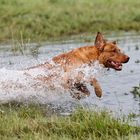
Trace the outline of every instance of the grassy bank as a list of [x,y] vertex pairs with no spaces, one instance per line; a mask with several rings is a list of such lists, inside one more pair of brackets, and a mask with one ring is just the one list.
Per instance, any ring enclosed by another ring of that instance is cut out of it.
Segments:
[[116,0],[118,1],[112,0],[76,0],[0,0],[0,41],[5,41],[9,39],[31,39],[31,41],[45,41],[53,37],[61,37],[66,36],[83,33],[93,33],[99,31],[107,31],[126,30],[124,31],[132,30],[136,30],[136,31],[140,30],[140,11],[139,4],[140,6],[140,1],[136,0]]
[[30,105],[30,106],[21,105],[12,104],[14,105],[10,105],[6,104],[8,105],[1,105],[0,110],[0,139],[11,139],[9,140],[16,139],[22,139],[26,140],[33,139],[41,140],[45,139],[49,140],[87,140],[91,140],[95,139],[100,140],[106,140],[121,139],[125,140],[130,139],[134,139],[140,138],[139,136],[137,136],[140,132],[140,127],[133,127],[123,122],[123,124],[120,120],[116,120],[111,117],[107,112],[92,112],[81,109],[77,111],[76,111],[70,116],[56,116],[55,114],[50,116],[50,113],[45,109],[39,106]]

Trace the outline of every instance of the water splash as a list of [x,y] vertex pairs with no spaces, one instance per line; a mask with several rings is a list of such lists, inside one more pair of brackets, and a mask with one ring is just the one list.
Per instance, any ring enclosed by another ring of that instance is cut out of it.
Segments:
[[12,101],[23,102],[38,102],[42,104],[54,103],[55,104],[60,104],[68,102],[75,101],[76,100],[71,97],[69,89],[65,89],[63,85],[64,85],[64,78],[67,77],[74,83],[77,77],[77,75],[82,74],[82,81],[86,81],[87,85],[90,78],[97,77],[102,73],[104,73],[102,66],[101,66],[96,62],[90,65],[85,64],[78,68],[70,71],[69,73],[63,71],[62,67],[58,65],[54,65],[54,63],[50,62],[49,63],[53,66],[49,69],[50,68],[39,67],[23,70],[10,70],[3,68],[0,69],[0,102],[3,103]]

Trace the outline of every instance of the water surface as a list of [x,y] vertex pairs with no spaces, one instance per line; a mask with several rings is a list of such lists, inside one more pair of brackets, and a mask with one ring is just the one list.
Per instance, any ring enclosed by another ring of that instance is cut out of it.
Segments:
[[[118,72],[112,70],[106,71],[101,74],[99,73],[98,80],[103,90],[103,97],[100,99],[95,96],[94,91],[92,91],[91,96],[84,99],[78,101],[72,98],[68,95],[59,87],[54,91],[49,91],[45,89],[41,86],[36,90],[31,87],[31,81],[27,78],[20,76],[23,74],[20,70],[42,63],[43,63],[47,60],[48,61],[54,56],[60,53],[66,52],[74,48],[80,47],[86,45],[93,44],[91,43],[82,43],[71,41],[63,43],[53,44],[49,44],[45,43],[39,47],[36,55],[32,52],[36,46],[36,44],[31,44],[27,45],[25,50],[21,53],[20,51],[14,52],[12,50],[13,45],[0,45],[0,56],[0,84],[2,85],[4,81],[8,86],[10,82],[11,86],[7,87],[4,89],[0,90],[0,102],[9,102],[13,100],[16,101],[30,101],[41,102],[44,104],[49,104],[53,105],[55,109],[60,109],[64,113],[66,113],[72,109],[76,105],[74,104],[79,104],[85,107],[89,107],[90,108],[94,107],[98,107],[102,109],[106,109],[110,110],[118,115],[118,114],[127,115],[130,113],[134,113],[138,115],[140,114],[140,98],[134,98],[133,94],[131,93],[132,87],[137,86],[140,82],[140,36],[136,35],[129,35],[113,37],[109,37],[109,40],[118,40],[118,44],[121,49],[130,57],[130,60],[127,64],[123,65],[123,70]],[[13,88],[11,82],[21,83],[26,85],[26,89],[21,89]],[[140,124],[140,117],[135,118],[136,124]]]

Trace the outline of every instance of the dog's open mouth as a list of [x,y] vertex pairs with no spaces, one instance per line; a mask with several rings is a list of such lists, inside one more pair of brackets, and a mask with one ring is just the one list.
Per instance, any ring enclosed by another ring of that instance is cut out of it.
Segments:
[[122,70],[122,63],[113,61],[108,61],[109,67],[119,71]]

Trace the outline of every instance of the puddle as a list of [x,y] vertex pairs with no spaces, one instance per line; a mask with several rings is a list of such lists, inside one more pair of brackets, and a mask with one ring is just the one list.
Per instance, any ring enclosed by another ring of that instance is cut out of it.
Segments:
[[[130,34],[125,36],[111,37],[108,39],[118,40],[118,44],[123,51],[130,57],[130,61],[127,64],[123,65],[123,70],[119,72],[113,71],[115,70],[105,71],[99,70],[99,72],[94,72],[94,74],[98,74],[98,80],[103,90],[103,97],[100,99],[95,96],[94,91],[92,91],[91,96],[86,98],[79,101],[75,100],[76,99],[71,98],[70,94],[59,86],[58,87],[59,83],[57,76],[54,82],[56,86],[54,90],[48,90],[47,86],[41,83],[37,82],[29,76],[25,74],[25,71],[20,71],[27,68],[38,64],[43,63],[47,60],[48,61],[54,56],[60,53],[62,53],[77,47],[79,47],[93,43],[74,43],[74,41],[68,42],[61,44],[53,44],[45,45],[45,44],[38,48],[38,54],[35,56],[31,55],[30,48],[34,48],[35,45],[29,45],[24,52],[24,56],[17,52],[13,53],[10,45],[0,46],[0,60],[1,58],[0,65],[0,102],[19,101],[30,102],[39,102],[43,104],[47,104],[52,105],[54,109],[61,108],[63,114],[67,114],[77,104],[90,108],[94,107],[98,107],[102,109],[106,108],[112,111],[118,115],[127,115],[130,113],[134,113],[138,115],[140,114],[140,98],[134,98],[133,94],[131,93],[132,87],[139,85],[140,81],[140,63],[138,63],[140,60],[140,36],[136,35],[131,36]],[[45,72],[41,70],[42,71],[30,71],[29,73],[33,76],[46,74],[46,70]],[[140,124],[140,119],[138,116],[135,120],[135,124]],[[60,76],[63,75],[63,71],[61,71]]]

